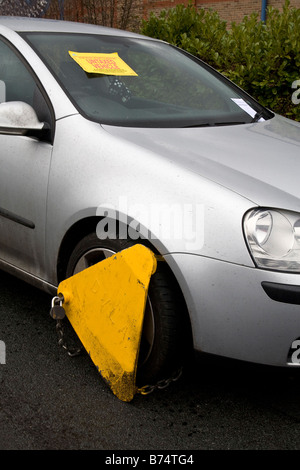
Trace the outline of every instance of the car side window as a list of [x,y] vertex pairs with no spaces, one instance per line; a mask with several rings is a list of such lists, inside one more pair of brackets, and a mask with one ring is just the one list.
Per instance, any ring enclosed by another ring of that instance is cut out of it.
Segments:
[[45,97],[37,83],[36,79],[19,56],[17,54],[8,44],[1,40],[0,41],[0,102],[21,101],[26,103],[33,107],[37,115],[38,119],[42,122],[48,123],[50,130],[50,140],[53,140],[53,121],[53,115],[50,107],[47,103]]
[[1,101],[23,101],[33,106],[34,96],[36,85],[35,81],[30,73],[20,59],[10,47],[0,40],[0,78],[1,82],[0,89],[0,93]]

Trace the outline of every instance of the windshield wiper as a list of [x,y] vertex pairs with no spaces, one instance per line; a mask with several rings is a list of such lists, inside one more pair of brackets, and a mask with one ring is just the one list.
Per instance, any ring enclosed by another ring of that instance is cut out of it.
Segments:
[[247,124],[247,122],[243,121],[226,121],[224,122],[219,122],[215,123],[215,126],[219,126],[236,125]]
[[212,126],[215,124],[213,123],[208,122],[204,123],[190,124],[182,126],[182,128],[186,128],[201,127],[205,127]]
[[183,126],[183,128],[203,127],[207,127],[212,126],[210,127],[217,126],[224,126],[235,125],[246,124],[246,122],[242,121],[225,121],[223,122],[212,122],[195,124]]

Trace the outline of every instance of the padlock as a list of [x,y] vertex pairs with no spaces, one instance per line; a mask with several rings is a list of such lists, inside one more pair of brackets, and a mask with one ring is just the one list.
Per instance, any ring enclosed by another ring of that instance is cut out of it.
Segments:
[[54,296],[51,303],[50,315],[53,319],[58,320],[62,320],[65,316],[65,311],[62,305],[63,299],[59,296]]

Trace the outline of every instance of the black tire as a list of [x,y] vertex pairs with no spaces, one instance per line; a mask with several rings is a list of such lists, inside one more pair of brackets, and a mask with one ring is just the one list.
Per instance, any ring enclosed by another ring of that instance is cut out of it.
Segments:
[[[145,316],[145,324],[143,330],[137,374],[137,382],[139,386],[153,384],[158,380],[166,378],[180,368],[184,353],[181,349],[185,342],[185,328],[183,311],[184,307],[178,292],[178,288],[164,261],[158,261],[156,273],[152,276],[148,292],[148,298]],[[70,277],[77,272],[100,261],[104,258],[138,243],[132,240],[110,239],[101,240],[94,234],[89,234],[80,241],[72,252],[67,266],[66,277]]]

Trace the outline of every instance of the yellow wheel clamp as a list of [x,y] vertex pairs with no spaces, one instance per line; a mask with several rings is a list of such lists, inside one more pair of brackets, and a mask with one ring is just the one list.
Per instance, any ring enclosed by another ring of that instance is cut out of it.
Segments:
[[139,244],[122,251],[76,274],[60,283],[57,290],[58,295],[63,297],[63,306],[70,322],[87,352],[112,391],[120,400],[128,402],[132,400],[137,391],[136,380],[137,364],[147,296],[151,276],[156,270],[157,263],[155,256],[150,249]]

